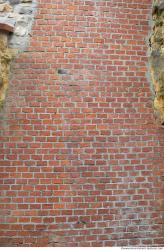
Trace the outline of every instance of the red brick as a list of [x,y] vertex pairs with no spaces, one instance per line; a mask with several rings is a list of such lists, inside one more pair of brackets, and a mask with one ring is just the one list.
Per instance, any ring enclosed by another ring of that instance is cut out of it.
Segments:
[[[161,219],[164,211],[163,200],[163,149],[164,143],[163,130],[157,127],[153,113],[150,83],[147,77],[147,52],[148,46],[145,41],[149,35],[150,29],[149,25],[152,1],[148,0],[134,1],[135,0],[87,1],[63,1],[39,0],[37,11],[28,48],[16,58],[12,65],[11,82],[6,99],[4,108],[1,112],[2,120],[0,125],[1,131],[0,143],[1,199],[1,221],[8,224],[2,224],[3,234],[0,239],[2,245],[31,246],[109,247],[116,246],[159,246],[163,245],[162,224]],[[59,69],[63,69],[67,74],[58,74]]]

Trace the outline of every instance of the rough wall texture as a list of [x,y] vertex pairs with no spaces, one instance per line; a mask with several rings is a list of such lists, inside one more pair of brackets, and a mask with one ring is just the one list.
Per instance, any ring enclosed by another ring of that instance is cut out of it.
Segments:
[[153,13],[152,12],[153,16],[154,25],[152,34],[150,40],[150,49],[151,53],[150,57],[151,73],[155,98],[154,99],[154,106],[157,112],[157,115],[162,125],[164,125],[164,0],[154,0]]
[[6,92],[8,85],[9,80],[10,66],[10,62],[12,58],[12,52],[9,50],[8,45],[8,39],[7,34],[2,31],[0,33],[0,109],[3,104],[3,102],[5,98]]
[[24,50],[27,46],[30,34],[33,19],[36,7],[36,0],[9,0],[11,1],[4,0],[0,0],[0,110],[3,105],[8,87],[9,82],[10,66],[11,60],[20,52]]
[[163,177],[164,137],[162,128],[158,127],[154,118],[150,85],[147,79],[148,63],[147,51],[152,4],[151,0],[87,0],[39,0],[37,12],[28,49],[15,60],[12,67],[12,76],[5,104],[1,114],[1,149],[0,153],[1,187],[1,232],[0,236],[1,246],[164,246],[163,216],[164,206],[163,200],[164,196]]

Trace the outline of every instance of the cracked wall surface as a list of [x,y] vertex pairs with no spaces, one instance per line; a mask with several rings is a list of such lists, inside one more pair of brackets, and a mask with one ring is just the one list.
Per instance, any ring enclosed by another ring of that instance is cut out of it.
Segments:
[[0,0],[0,107],[2,107],[5,99],[6,93],[8,87],[10,70],[10,65],[11,61],[19,52],[24,51],[27,46],[29,39],[30,34],[33,20],[36,8],[36,0],[10,0],[8,1],[4,0]]
[[151,76],[153,84],[154,96],[154,106],[158,119],[163,126],[164,124],[164,0],[160,1],[161,0],[155,0],[153,3],[153,9],[152,13],[153,19],[153,29],[152,34],[150,38],[150,52],[151,50],[150,59],[150,66]]

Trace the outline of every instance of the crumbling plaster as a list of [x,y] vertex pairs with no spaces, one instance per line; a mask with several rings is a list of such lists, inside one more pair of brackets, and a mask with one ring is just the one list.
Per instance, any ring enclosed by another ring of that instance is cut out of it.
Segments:
[[163,126],[164,124],[164,0],[154,0],[153,3],[153,9],[152,13],[153,19],[153,26],[152,33],[150,39],[150,55],[149,59],[150,63],[150,69],[153,86],[154,98],[154,108],[157,115],[157,119]]
[[37,5],[36,0],[10,0],[8,1],[4,0],[0,0],[0,107],[2,107],[5,99],[7,89],[8,89],[9,80],[10,66],[11,61],[18,53],[26,49],[28,43],[32,25]]

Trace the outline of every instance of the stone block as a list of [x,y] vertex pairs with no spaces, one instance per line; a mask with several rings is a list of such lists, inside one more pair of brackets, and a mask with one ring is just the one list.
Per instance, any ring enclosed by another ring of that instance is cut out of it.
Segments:
[[9,12],[13,11],[13,9],[11,5],[7,3],[2,3],[4,4],[0,4],[0,12]]
[[7,32],[13,32],[14,30],[14,26],[4,23],[1,23],[0,21],[0,31]]

